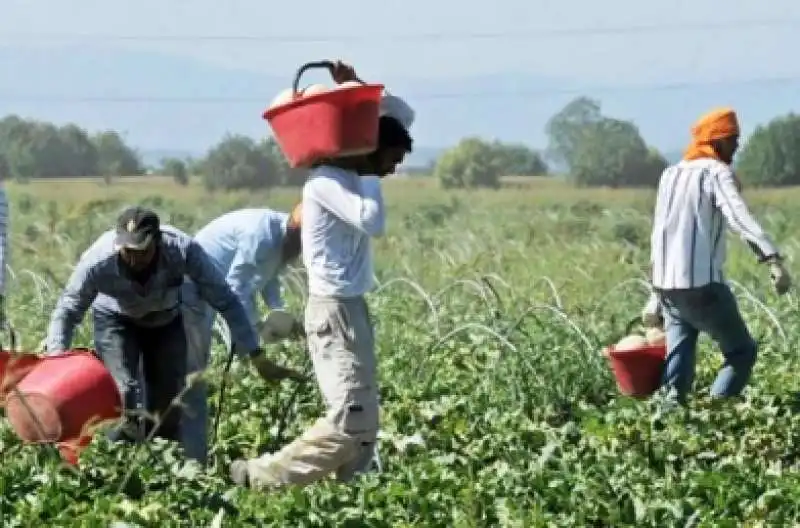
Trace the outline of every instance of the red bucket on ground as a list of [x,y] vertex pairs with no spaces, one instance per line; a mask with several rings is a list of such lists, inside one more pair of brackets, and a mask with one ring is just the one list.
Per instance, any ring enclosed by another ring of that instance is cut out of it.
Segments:
[[609,359],[611,369],[616,379],[618,388],[623,395],[641,398],[649,397],[659,388],[666,358],[666,347],[663,343],[659,345],[647,345],[631,350],[618,351],[613,345],[606,349],[606,354]]
[[0,406],[3,406],[7,396],[12,390],[42,359],[40,356],[32,354],[18,353],[6,351],[0,351]]
[[78,452],[91,440],[93,428],[103,422],[120,418],[122,413],[122,399],[115,382],[105,366],[89,351],[72,351],[64,355],[44,358],[17,384],[16,389],[6,397],[6,414],[14,430],[23,441],[35,443],[57,443],[63,457],[76,464]]
[[[380,103],[384,86],[377,84],[364,84],[359,86],[336,87],[322,93],[306,96],[300,95],[293,101],[267,109],[263,114],[263,118],[268,121],[273,131],[276,141],[291,167],[307,167],[325,158],[352,156],[369,153],[377,148]],[[323,62],[305,64],[297,73],[293,87],[294,93],[298,94],[299,77],[309,68],[333,68],[332,62]]]

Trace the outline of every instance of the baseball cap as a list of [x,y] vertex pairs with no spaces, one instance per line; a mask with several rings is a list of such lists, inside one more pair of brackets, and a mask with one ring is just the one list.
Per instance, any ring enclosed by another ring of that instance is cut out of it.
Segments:
[[150,209],[137,206],[129,207],[122,211],[117,220],[116,229],[115,247],[118,249],[125,248],[136,250],[142,250],[148,247],[151,242],[156,239],[160,231],[160,221],[158,215]]

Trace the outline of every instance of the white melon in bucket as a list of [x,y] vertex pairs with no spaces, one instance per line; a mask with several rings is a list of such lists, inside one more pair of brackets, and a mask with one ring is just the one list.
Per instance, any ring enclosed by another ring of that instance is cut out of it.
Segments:
[[275,97],[270,104],[270,108],[282,105],[292,101],[294,98],[294,94],[292,88],[288,88],[283,90],[277,95]]
[[347,88],[351,88],[361,86],[363,86],[363,84],[357,81],[347,81],[345,82],[337,85],[337,89]]
[[614,347],[615,352],[626,352],[640,349],[648,345],[647,339],[643,336],[637,334],[633,334],[625,337],[618,342]]
[[313,84],[302,90],[302,96],[310,96],[319,94],[324,93],[328,91],[328,87],[322,84]]

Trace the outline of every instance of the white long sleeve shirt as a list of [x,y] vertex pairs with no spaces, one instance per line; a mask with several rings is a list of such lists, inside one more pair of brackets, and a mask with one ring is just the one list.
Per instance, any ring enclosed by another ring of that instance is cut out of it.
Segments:
[[376,176],[360,176],[354,172],[330,166],[321,166],[312,170],[303,190],[302,227],[301,233],[303,262],[307,271],[310,295],[315,296],[346,298],[364,295],[374,287],[374,282],[371,237],[383,236],[385,228],[385,211],[380,179]]
[[713,159],[701,159],[690,161],[682,161],[664,170],[659,183],[651,240],[652,285],[656,289],[664,290],[697,288],[713,282],[724,282],[723,269],[726,256],[725,230],[727,226],[745,241],[762,260],[778,253],[778,249],[753,216],[739,193],[733,171],[729,166]]

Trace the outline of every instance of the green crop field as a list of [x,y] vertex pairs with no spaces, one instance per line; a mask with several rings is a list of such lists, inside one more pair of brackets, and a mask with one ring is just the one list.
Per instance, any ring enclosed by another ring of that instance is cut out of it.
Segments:
[[[778,299],[771,291],[766,269],[759,267],[745,245],[731,239],[728,269],[740,306],[762,347],[753,380],[743,401],[712,404],[705,394],[721,359],[706,337],[702,338],[696,391],[689,416],[653,428],[649,404],[620,397],[600,348],[620,337],[645,300],[652,191],[572,190],[552,181],[512,179],[499,191],[444,193],[431,180],[387,181],[390,231],[374,245],[379,286],[369,297],[376,323],[382,394],[381,473],[372,473],[348,487],[329,481],[304,488],[263,494],[230,486],[226,465],[234,457],[255,455],[298,434],[324,409],[317,388],[311,383],[293,399],[294,384],[268,387],[242,365],[234,365],[212,466],[204,472],[184,460],[175,447],[155,443],[137,448],[112,446],[99,436],[83,456],[80,471],[69,470],[47,447],[21,445],[7,424],[0,420],[0,527],[107,527],[117,520],[131,526],[355,526],[396,527],[693,526],[716,527],[797,526],[800,521],[800,428],[798,390],[798,304],[794,293]],[[288,208],[301,194],[297,189],[258,194],[209,195],[198,187],[180,188],[165,179],[150,178],[105,186],[90,181],[8,184],[12,213],[12,274],[8,303],[9,318],[29,351],[43,339],[52,306],[77,257],[110,223],[125,202],[142,201],[156,208],[166,220],[191,233],[221,212],[246,205]],[[800,190],[744,191],[754,210],[791,261],[798,248]],[[301,368],[309,368],[302,343],[286,343],[268,349],[274,357]],[[291,309],[303,310],[303,272],[297,268],[283,279]],[[217,343],[211,381],[218,388],[226,349]],[[85,321],[73,344],[92,347],[89,322]],[[280,438],[275,438],[288,404],[289,423]]]

